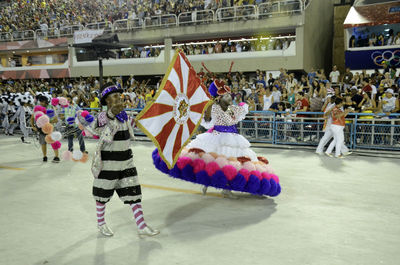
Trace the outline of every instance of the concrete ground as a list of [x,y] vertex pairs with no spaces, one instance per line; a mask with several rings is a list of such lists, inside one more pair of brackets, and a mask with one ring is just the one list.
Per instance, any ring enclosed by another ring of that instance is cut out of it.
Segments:
[[[319,156],[309,151],[295,151],[261,148],[253,149],[258,153],[267,157],[281,179],[282,194],[275,198],[259,198],[243,194],[238,201],[219,197],[219,192],[212,188],[207,197],[200,194],[200,186],[167,177],[153,168],[151,159],[152,144],[147,142],[133,142],[136,162],[140,181],[143,185],[143,204],[145,219],[150,225],[161,230],[161,234],[155,238],[139,239],[130,209],[115,196],[107,206],[106,221],[116,234],[109,239],[99,235],[96,226],[95,204],[91,194],[92,177],[90,171],[90,163],[61,162],[60,164],[42,163],[40,149],[33,144],[29,145],[20,143],[19,138],[0,136],[0,264],[8,265],[75,264],[89,265],[112,264],[164,264],[227,264],[231,265],[240,264],[330,264],[335,265],[354,264],[400,264],[400,160],[396,159],[368,157],[353,155],[343,160]],[[96,141],[87,141],[88,151],[93,155]],[[54,158],[50,149],[49,159]],[[62,150],[67,149],[64,141]]]

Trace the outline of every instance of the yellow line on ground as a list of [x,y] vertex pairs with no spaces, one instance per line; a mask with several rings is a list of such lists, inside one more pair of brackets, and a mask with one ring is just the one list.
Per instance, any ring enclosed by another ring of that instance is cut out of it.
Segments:
[[[183,189],[178,188],[166,187],[162,186],[145,184],[141,184],[142,187],[156,189],[168,191],[185,193],[190,194],[202,195],[202,193],[198,191]],[[211,193],[206,193],[206,196],[221,197],[222,197],[222,195],[217,193],[213,193],[209,192]]]
[[16,170],[26,170],[24,168],[20,168],[5,166],[1,166],[0,164],[0,169]]

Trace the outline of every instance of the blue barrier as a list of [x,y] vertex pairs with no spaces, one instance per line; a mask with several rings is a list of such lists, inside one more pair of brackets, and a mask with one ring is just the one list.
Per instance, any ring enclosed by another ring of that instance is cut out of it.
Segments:
[[[279,145],[310,146],[317,146],[319,141],[324,134],[323,129],[324,120],[322,112],[297,112],[295,117],[293,112],[252,111],[247,115],[245,120],[241,121],[238,125],[239,132],[251,142],[256,143],[265,143]],[[345,141],[347,146],[352,149],[400,150],[400,114],[394,113],[388,117],[383,113],[349,113],[346,119],[345,134]],[[126,109],[126,111],[139,113],[142,109]],[[135,133],[138,135],[146,135],[136,128]],[[87,108],[86,110],[94,110],[98,111],[101,109],[91,109]],[[367,119],[362,117],[368,116]],[[301,115],[305,117],[297,117]]]

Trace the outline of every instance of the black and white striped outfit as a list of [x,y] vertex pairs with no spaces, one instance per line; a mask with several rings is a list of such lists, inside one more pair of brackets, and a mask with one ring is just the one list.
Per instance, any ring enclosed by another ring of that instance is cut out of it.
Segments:
[[[121,122],[116,119],[108,119],[107,124],[103,126],[111,128],[109,131],[113,132],[112,141],[99,142],[100,146],[98,155],[100,156],[102,165],[98,176],[94,179],[93,186],[93,195],[96,201],[103,203],[109,202],[115,190],[122,201],[126,204],[131,204],[141,202],[142,195],[140,185],[138,181],[137,172],[133,162],[133,155],[130,146],[130,140],[133,136],[133,131],[128,123],[129,121]],[[99,127],[93,129],[98,132],[102,132],[101,128]],[[98,117],[94,122],[99,125]]]

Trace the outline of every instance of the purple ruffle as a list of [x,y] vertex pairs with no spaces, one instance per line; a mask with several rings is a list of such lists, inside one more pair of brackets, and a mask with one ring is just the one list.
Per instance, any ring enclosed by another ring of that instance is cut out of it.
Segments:
[[213,128],[213,130],[220,132],[227,133],[236,133],[237,135],[238,131],[235,125],[231,126],[227,126],[215,125]]
[[247,182],[244,176],[239,173],[230,181],[228,179],[224,174],[222,170],[218,170],[210,177],[204,169],[196,173],[193,172],[193,168],[191,165],[187,165],[181,170],[175,165],[170,171],[165,163],[158,154],[158,150],[156,148],[152,154],[153,163],[158,170],[172,177],[180,179],[194,183],[212,187],[254,194],[259,195],[266,195],[274,197],[280,194],[281,190],[281,185],[271,178],[270,180],[264,179],[260,180],[257,176],[251,174]]

